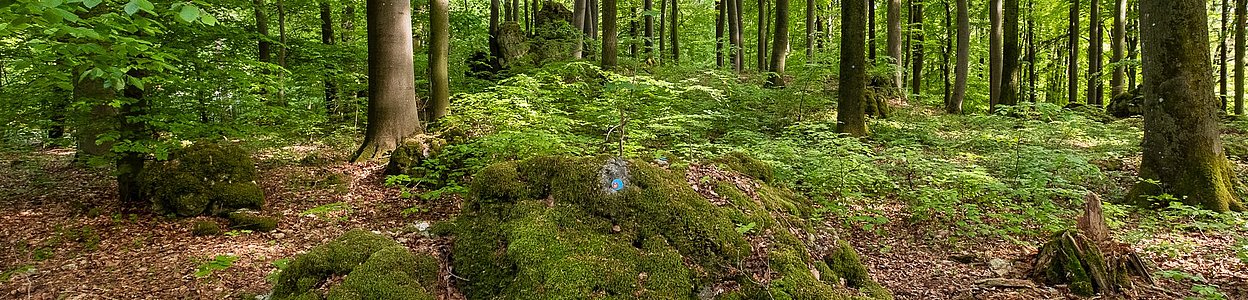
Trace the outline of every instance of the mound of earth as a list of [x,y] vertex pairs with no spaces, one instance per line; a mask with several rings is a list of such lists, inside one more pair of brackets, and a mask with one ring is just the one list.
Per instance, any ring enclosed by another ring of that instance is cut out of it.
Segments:
[[440,233],[455,235],[450,257],[458,286],[468,299],[563,299],[584,298],[643,299],[892,299],[890,293],[870,278],[853,249],[808,221],[814,210],[810,201],[789,191],[767,185],[761,179],[770,180],[770,169],[753,159],[738,155],[722,160],[730,166],[750,166],[746,171],[725,170],[713,165],[693,165],[678,173],[644,162],[602,157],[579,158],[552,156],[496,164],[482,170],[474,177],[471,196],[464,204],[464,212],[455,220],[439,225]]

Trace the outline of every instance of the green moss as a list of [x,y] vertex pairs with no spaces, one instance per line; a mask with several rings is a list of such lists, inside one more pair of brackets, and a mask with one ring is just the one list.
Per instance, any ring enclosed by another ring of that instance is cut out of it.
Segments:
[[185,217],[204,215],[219,215],[239,209],[259,209],[263,204],[264,193],[255,182],[256,171],[252,161],[245,151],[237,146],[204,142],[193,145],[175,152],[169,161],[151,163],[139,176],[140,185],[144,195],[150,199],[156,211]]
[[174,154],[174,158],[179,164],[179,168],[201,176],[207,181],[218,182],[250,182],[256,180],[256,171],[252,160],[247,152],[236,145],[207,142],[197,142],[188,147],[182,149]]
[[837,289],[815,279],[807,266],[812,260],[800,239],[791,234],[789,228],[803,230],[811,227],[791,212],[809,211],[809,204],[777,190],[761,189],[758,202],[728,183],[716,186],[735,204],[718,207],[692,190],[682,176],[643,162],[629,161],[627,187],[617,192],[604,189],[598,174],[609,158],[573,158],[552,156],[497,164],[485,168],[473,178],[471,198],[465,204],[464,214],[446,227],[456,236],[452,258],[457,275],[467,278],[459,284],[469,299],[556,299],[587,298],[630,299],[690,299],[711,283],[733,281],[743,284],[741,295],[766,295],[764,287],[748,285],[753,280],[735,270],[753,251],[745,235],[736,231],[736,224],[759,223],[759,230],[746,233],[770,235],[769,252],[784,254],[770,263],[783,263],[784,292],[812,299],[828,299],[821,293]]
[[207,236],[218,235],[221,233],[221,229],[219,225],[215,222],[207,220],[200,220],[193,223],[192,235],[197,236]]
[[217,185],[212,187],[212,202],[214,206],[213,214],[218,215],[239,209],[246,209],[259,210],[263,204],[264,200],[264,194],[260,187],[253,183],[227,183]]
[[236,229],[257,231],[264,232],[271,231],[276,228],[278,220],[276,217],[264,216],[246,212],[233,212],[227,214],[227,218],[230,222],[232,228]]
[[324,296],[328,299],[435,299],[437,285],[438,261],[429,255],[414,255],[405,247],[383,236],[362,230],[352,230],[335,240],[317,247],[298,257],[279,275],[272,295],[273,299],[321,299],[317,287],[333,276],[346,276],[341,284],[330,287]]
[[744,153],[740,152],[733,152],[724,155],[716,159],[715,162],[722,164],[730,169],[741,173],[742,174],[769,184],[774,181],[774,174],[771,166]]

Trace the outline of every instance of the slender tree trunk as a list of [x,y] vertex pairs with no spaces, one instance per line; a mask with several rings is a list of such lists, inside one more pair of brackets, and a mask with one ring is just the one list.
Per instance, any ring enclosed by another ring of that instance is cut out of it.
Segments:
[[[1138,19],[1133,19],[1128,22],[1129,29],[1128,46],[1127,44],[1128,54],[1128,58],[1134,60],[1136,59],[1139,52],[1139,37],[1138,33],[1139,27],[1139,23]],[[1133,66],[1127,69],[1128,85],[1133,88],[1137,86],[1137,68]],[[1131,32],[1138,32],[1132,36]]]
[[1079,0],[1073,0],[1070,7],[1068,37],[1069,41],[1068,46],[1069,54],[1068,75],[1067,73],[1068,87],[1068,103],[1078,103],[1078,75],[1079,37],[1080,27]]
[[430,14],[431,33],[430,48],[428,52],[430,79],[430,88],[431,98],[427,106],[428,123],[435,123],[448,114],[450,103],[450,87],[449,83],[448,62],[450,47],[449,0],[432,0]]
[[1204,0],[1140,0],[1141,24],[1149,24],[1142,29],[1144,80],[1144,124],[1143,157],[1139,170],[1139,177],[1161,183],[1138,182],[1127,198],[1139,200],[1144,195],[1172,194],[1185,203],[1216,211],[1245,210],[1233,185],[1236,176],[1223,148],[1219,135],[1218,104],[1213,93],[1213,75],[1208,48],[1209,43],[1206,12]]
[[729,54],[733,67],[734,72],[739,73],[742,71],[741,59],[741,55],[738,50],[741,48],[739,36],[741,30],[738,15],[739,7],[738,0],[727,0],[726,7],[728,20],[729,38]]
[[276,0],[276,6],[278,14],[279,36],[279,49],[278,64],[284,68],[287,66],[287,50],[286,27],[286,12],[284,4],[282,0]]
[[724,51],[725,27],[727,12],[726,4],[724,0],[716,0],[716,10],[717,8],[715,31],[716,29],[716,67],[722,69],[725,65],[725,55]]
[[768,31],[768,17],[767,19],[768,4],[767,0],[757,0],[758,17],[756,55],[757,67],[759,71],[766,72],[768,68],[767,59],[768,43],[769,39],[767,35]]
[[1235,17],[1235,60],[1234,64],[1235,68],[1235,100],[1234,115],[1244,115],[1245,77],[1245,59],[1245,53],[1248,49],[1245,47],[1248,43],[1245,37],[1245,27],[1246,23],[1245,12],[1248,12],[1248,0],[1236,0]]
[[1111,63],[1115,65],[1111,81],[1112,88],[1111,95],[1116,96],[1126,92],[1125,79],[1125,68],[1121,63],[1125,57],[1124,52],[1125,48],[1126,34],[1126,27],[1125,27],[1127,7],[1127,0],[1115,0],[1113,30],[1112,39],[1112,56]]
[[617,62],[617,0],[603,0],[603,30],[601,63],[604,68],[611,68],[616,66]]
[[73,97],[76,102],[93,104],[87,118],[80,120],[74,134],[77,144],[77,152],[75,156],[77,162],[93,156],[97,157],[110,154],[113,142],[109,141],[100,143],[100,136],[116,129],[116,124],[117,109],[110,105],[115,97],[114,89],[104,87],[104,80],[94,77],[81,78],[81,72],[75,72],[73,79],[82,78],[81,80],[76,80],[73,89]]
[[573,17],[573,22],[572,26],[581,34],[574,46],[573,55],[574,59],[580,59],[584,58],[584,41],[587,37],[584,34],[588,18],[587,15],[587,8],[588,0],[574,0]]
[[[320,0],[318,4],[321,23],[321,42],[328,47],[332,47],[335,43],[334,24],[332,18],[332,10],[328,1]],[[324,97],[326,113],[327,116],[335,116],[337,101],[337,85],[333,78],[334,69],[336,69],[334,64],[328,64],[325,66],[326,72],[324,80]]]
[[745,57],[744,46],[744,22],[743,13],[744,4],[743,0],[729,0],[731,1],[735,1],[735,7],[736,7],[734,20],[737,30],[733,38],[736,44],[736,60],[734,63],[736,67],[736,70],[739,74],[744,68],[744,61]]
[[805,18],[806,26],[806,36],[805,40],[806,58],[807,63],[813,62],[815,47],[815,43],[814,43],[816,31],[818,24],[816,18],[816,0],[807,0],[805,8],[806,14]]
[[1087,101],[1089,105],[1097,105],[1098,107],[1102,105],[1100,97],[1101,84],[1100,77],[1100,62],[1102,54],[1102,48],[1100,16],[1100,5],[1099,0],[1091,0],[1090,7],[1091,7],[1089,21],[1090,25],[1089,30],[1090,43],[1088,56],[1089,58]]
[[[868,18],[867,39],[868,63],[874,64],[876,59],[876,19],[876,11],[875,0],[868,0]],[[841,10],[845,10],[843,6]],[[846,1],[848,0],[841,0]]]
[[865,93],[867,81],[867,66],[864,51],[867,20],[863,20],[867,17],[866,0],[845,0],[842,4],[842,37],[840,55],[840,68],[837,115],[837,132],[847,134],[851,136],[866,136],[868,132],[865,115]]
[[630,5],[629,30],[629,38],[630,36],[629,49],[630,56],[634,59],[638,58],[638,54],[639,46],[637,40],[638,36],[639,37],[637,8],[635,4]]
[[599,14],[599,4],[597,0],[588,0],[587,7],[587,22],[585,30],[586,35],[590,37],[590,39],[595,40],[599,38],[598,34]]
[[[496,60],[502,57],[501,46],[499,42],[498,33],[500,25],[501,5],[500,0],[490,0],[490,8],[489,33],[488,44],[491,57]],[[577,58],[580,58],[579,45],[576,52],[572,55]],[[581,0],[574,0],[579,4]]]
[[422,132],[419,107],[415,96],[412,35],[410,2],[405,0],[368,0],[366,6],[368,33],[369,87],[368,122],[364,141],[353,157],[352,161],[359,162],[383,157],[410,134]]
[[1037,103],[1037,89],[1037,80],[1036,63],[1037,49],[1035,41],[1035,0],[1028,0],[1028,42],[1028,82],[1028,98],[1030,103]]
[[254,0],[254,7],[253,7],[256,20],[256,27],[258,36],[258,59],[262,62],[270,62],[271,58],[271,43],[269,40],[268,18],[264,10],[265,0]]
[[680,27],[679,20],[680,15],[679,11],[678,0],[672,0],[671,9],[672,7],[671,24],[671,31],[670,33],[671,37],[672,59],[674,64],[679,64],[680,60],[679,28]]
[[951,100],[946,108],[947,112],[953,114],[961,114],[967,86],[969,66],[970,29],[968,5],[968,0],[956,0],[958,25],[957,26],[957,54],[955,72],[955,81],[953,95]]
[[1019,43],[1019,0],[1004,0],[1003,54],[1001,74],[1001,86],[999,87],[1000,99],[998,104],[1003,105],[1016,105],[1018,100],[1020,48]]
[[645,44],[644,51],[647,55],[648,59],[652,58],[654,47],[654,16],[652,15],[653,9],[653,0],[643,0],[643,8],[646,12],[644,19],[644,42]]
[[1222,0],[1221,5],[1222,11],[1219,40],[1219,54],[1218,58],[1220,66],[1219,71],[1220,80],[1219,81],[1219,96],[1221,103],[1221,108],[1224,113],[1228,107],[1228,61],[1229,47],[1228,43],[1229,31],[1229,19],[1231,15],[1230,3],[1229,0]]
[[[150,100],[146,98],[145,91],[131,84],[127,84],[123,89],[123,96],[130,99],[118,109],[119,136],[118,141],[125,143],[137,143],[151,139],[153,133],[148,123],[141,117],[149,114]],[[147,206],[138,181],[138,177],[143,171],[146,159],[146,154],[136,150],[128,148],[120,152],[116,162],[116,179],[118,183],[118,194],[121,205],[129,210]],[[127,72],[127,76],[141,80],[147,77],[147,72],[140,69],[132,69]]]
[[783,75],[785,70],[789,44],[789,30],[788,26],[789,10],[789,0],[776,0],[775,18],[776,22],[774,36],[774,43],[771,51],[770,72],[768,84],[773,87],[781,87],[785,85]]
[[989,0],[989,5],[988,10],[991,25],[989,35],[989,79],[990,91],[989,95],[990,105],[990,111],[995,111],[996,107],[1000,102],[1001,90],[1003,59],[1003,36],[1002,13],[1003,4],[1001,0]]
[[661,65],[666,55],[666,26],[667,22],[670,17],[668,14],[668,0],[660,0],[659,30],[658,34],[659,36],[659,51],[658,60]]
[[904,82],[902,72],[904,67],[902,61],[902,46],[901,41],[902,37],[901,26],[901,0],[889,0],[887,18],[888,25],[887,32],[887,55],[893,59],[896,66],[893,70],[894,74],[894,86],[898,91],[902,91]]
[[952,6],[949,0],[942,0],[945,12],[944,25],[945,32],[944,37],[944,46],[941,52],[942,62],[941,68],[942,74],[942,79],[944,86],[943,92],[944,100],[943,102],[947,108],[952,100],[952,70],[950,57],[952,52],[956,51],[954,47],[954,43],[956,28],[953,24],[953,17]]
[[911,85],[911,94],[917,95],[921,94],[923,77],[922,75],[924,64],[924,42],[925,38],[924,35],[923,22],[924,18],[923,13],[924,4],[923,0],[915,0],[911,10],[911,20],[913,36],[914,41],[912,45],[913,49],[911,71],[912,80]]
[[348,43],[352,41],[353,35],[355,29],[354,25],[355,17],[355,8],[354,4],[350,2],[344,3],[343,15],[343,19],[340,25],[342,29],[340,40],[343,43]]

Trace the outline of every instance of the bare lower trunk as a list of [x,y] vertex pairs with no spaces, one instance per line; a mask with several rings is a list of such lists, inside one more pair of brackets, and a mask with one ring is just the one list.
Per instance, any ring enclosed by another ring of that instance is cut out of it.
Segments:
[[789,44],[788,19],[789,15],[789,0],[776,0],[776,23],[774,37],[774,41],[771,53],[769,85],[773,87],[779,87],[784,86],[783,74],[786,67],[787,56]]
[[610,68],[616,66],[617,62],[617,5],[616,0],[603,0],[603,31],[601,63],[604,68]]
[[1003,51],[1003,42],[1002,9],[1003,5],[1002,0],[989,0],[989,5],[988,9],[990,21],[989,42],[989,93],[990,111],[995,111],[996,107],[1000,103]]
[[1018,93],[1019,71],[1018,65],[1020,53],[1019,40],[1019,0],[1004,0],[1003,33],[1003,45],[1001,74],[1001,84],[999,88],[1000,98],[998,104],[1003,105],[1016,105],[1018,102]]
[[967,0],[956,0],[958,25],[957,34],[957,48],[954,89],[952,97],[946,108],[947,112],[953,114],[961,114],[963,111],[963,104],[965,97],[967,85],[969,66],[969,52],[970,30],[968,5]]
[[867,78],[866,70],[867,68],[864,50],[867,21],[867,8],[863,0],[847,0],[843,2],[842,13],[842,33],[840,70],[838,96],[837,119],[837,132],[847,134],[851,136],[864,136],[868,134],[865,117],[865,93]]
[[426,109],[429,123],[435,123],[448,114],[450,103],[450,92],[448,68],[448,61],[450,46],[449,0],[432,0],[430,13],[431,35],[429,54],[430,90],[431,96]]
[[410,2],[395,0],[368,0],[367,5],[369,78],[368,121],[364,142],[351,160],[357,162],[379,158],[397,147],[401,140],[410,134],[423,131],[420,126],[419,109],[415,96]]

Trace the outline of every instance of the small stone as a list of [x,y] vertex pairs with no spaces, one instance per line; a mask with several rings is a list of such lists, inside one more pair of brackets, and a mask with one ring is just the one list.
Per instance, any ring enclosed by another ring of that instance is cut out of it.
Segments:
[[1003,276],[1009,273],[1013,268],[1012,263],[1006,260],[998,258],[994,258],[989,261],[989,265],[992,272],[998,276]]
[[274,233],[273,236],[274,239],[283,239],[285,236],[285,234],[283,233]]

